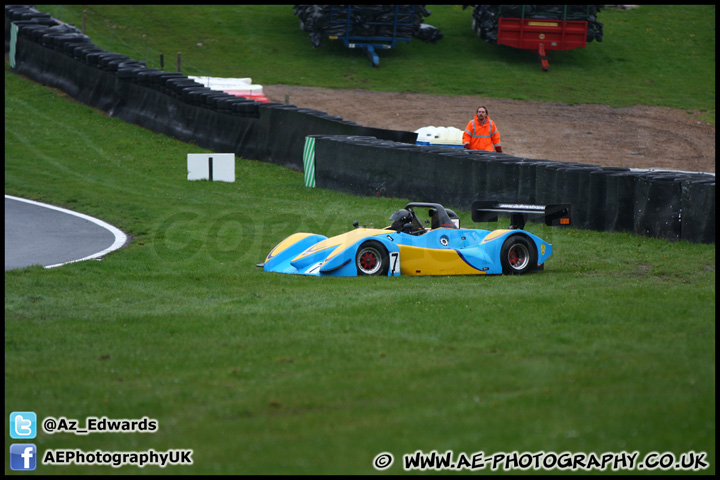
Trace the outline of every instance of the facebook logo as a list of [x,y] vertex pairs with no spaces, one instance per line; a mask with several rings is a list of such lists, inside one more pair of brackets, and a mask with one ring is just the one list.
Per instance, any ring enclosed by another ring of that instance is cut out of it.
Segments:
[[35,412],[12,412],[10,415],[10,437],[16,439],[32,439],[36,437],[37,431],[37,418]]
[[10,449],[10,469],[16,471],[31,471],[36,469],[36,463],[37,449],[34,444],[11,444]]

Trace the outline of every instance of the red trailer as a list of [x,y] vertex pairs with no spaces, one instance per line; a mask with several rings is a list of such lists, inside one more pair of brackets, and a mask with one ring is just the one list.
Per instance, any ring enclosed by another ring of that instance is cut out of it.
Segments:
[[502,7],[499,7],[498,16],[497,44],[517,48],[534,50],[538,52],[542,70],[546,71],[550,68],[546,51],[553,50],[568,50],[578,48],[585,48],[588,35],[588,21],[589,11],[585,14],[568,14],[568,5],[563,5],[562,15],[542,15],[542,12],[533,11],[532,16],[526,17],[525,6],[521,8],[520,17],[504,17]]

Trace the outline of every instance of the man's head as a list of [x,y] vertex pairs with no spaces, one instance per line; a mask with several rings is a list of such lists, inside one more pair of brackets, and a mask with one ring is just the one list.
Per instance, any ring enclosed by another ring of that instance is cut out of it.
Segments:
[[484,122],[488,115],[487,107],[483,106],[479,106],[477,110],[477,114],[478,120],[482,123]]
[[411,222],[412,218],[411,214],[408,210],[404,209],[399,209],[392,214],[390,218],[392,222],[391,228],[399,232],[403,230],[405,226]]

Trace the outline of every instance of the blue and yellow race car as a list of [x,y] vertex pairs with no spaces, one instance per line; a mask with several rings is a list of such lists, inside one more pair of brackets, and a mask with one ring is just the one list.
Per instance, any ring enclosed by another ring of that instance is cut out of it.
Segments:
[[[546,225],[570,225],[570,205],[533,205],[478,201],[472,204],[472,219],[476,222],[496,221],[499,213],[510,213],[511,224],[507,229],[489,230],[460,228],[458,215],[436,203],[413,202],[394,212],[390,218],[392,225],[381,229],[361,227],[355,222],[355,229],[343,234],[332,237],[309,233],[295,233],[279,243],[258,266],[269,272],[322,276],[407,275],[451,275],[518,274],[541,269],[552,253],[552,245],[523,229],[527,216],[544,216]],[[422,222],[416,213],[422,209],[427,209],[429,219]]]

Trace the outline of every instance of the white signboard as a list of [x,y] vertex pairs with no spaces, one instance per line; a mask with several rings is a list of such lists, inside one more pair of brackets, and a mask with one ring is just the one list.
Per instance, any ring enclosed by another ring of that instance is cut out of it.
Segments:
[[235,155],[232,153],[211,153],[209,154],[188,154],[187,157],[188,180],[205,180],[216,181],[235,182]]

